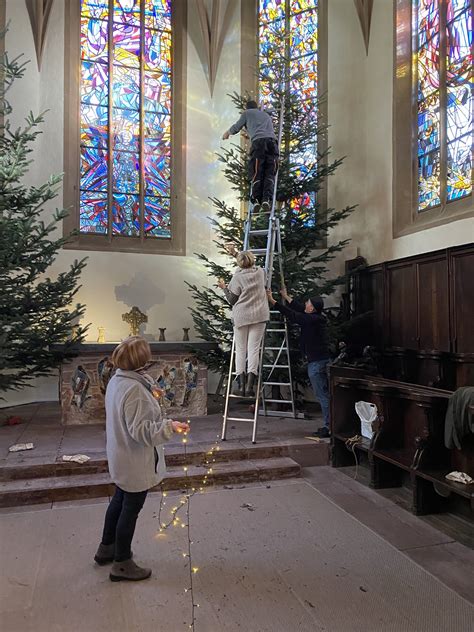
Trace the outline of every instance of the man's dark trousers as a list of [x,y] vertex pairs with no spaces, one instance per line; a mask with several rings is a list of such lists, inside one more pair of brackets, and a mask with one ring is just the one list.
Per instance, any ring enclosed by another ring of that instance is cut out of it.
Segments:
[[250,152],[249,167],[249,176],[251,184],[250,196],[253,203],[261,203],[264,201],[272,202],[275,183],[275,178],[278,168],[278,162],[279,154],[277,141],[272,138],[260,138],[253,141]]

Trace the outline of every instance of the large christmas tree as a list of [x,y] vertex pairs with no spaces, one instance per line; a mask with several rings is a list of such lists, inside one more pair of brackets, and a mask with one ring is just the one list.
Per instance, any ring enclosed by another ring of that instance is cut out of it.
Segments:
[[[327,233],[354,210],[354,205],[338,210],[321,205],[322,191],[326,181],[342,163],[342,159],[330,160],[330,150],[325,145],[327,126],[320,113],[322,101],[302,91],[295,91],[293,87],[301,77],[296,73],[289,73],[291,52],[279,41],[277,33],[260,55],[259,67],[260,104],[273,113],[276,130],[282,106],[284,110],[283,128],[278,177],[277,197],[283,245],[284,280],[289,293],[297,297],[321,296],[329,298],[343,281],[342,277],[328,278],[328,263],[347,246],[348,240],[337,241],[327,246]],[[229,352],[233,333],[229,307],[221,291],[214,287],[200,287],[188,284],[196,305],[191,309],[195,328],[201,339],[218,343],[219,349],[200,355],[210,368],[222,374],[228,370]],[[242,247],[244,222],[239,209],[229,205],[225,201],[213,198],[215,217],[210,218],[215,232],[215,245],[220,256],[217,261],[203,254],[197,255],[207,269],[210,277],[216,281],[221,277],[228,283],[235,268],[235,262],[228,252],[227,245],[234,242],[238,249]],[[224,148],[218,157],[222,164],[224,173],[241,202],[248,202],[249,184],[247,173],[247,146],[232,144],[230,148]],[[303,386],[309,382],[297,344],[298,328],[291,328],[293,375],[297,384]],[[347,330],[347,322],[339,310],[327,311],[333,343]],[[236,120],[250,95],[234,94],[230,96],[236,107]],[[277,261],[275,260],[274,289],[278,290],[280,286]],[[265,247],[266,238],[262,237],[261,247]]]
[[[85,328],[76,324],[84,312],[84,306],[72,303],[79,288],[78,280],[85,261],[75,261],[66,272],[61,272],[53,279],[48,276],[48,269],[54,261],[59,250],[68,239],[54,236],[67,214],[66,210],[56,210],[53,218],[46,224],[41,218],[44,206],[56,197],[62,178],[59,174],[51,176],[47,182],[39,186],[27,186],[24,181],[31,162],[32,145],[39,134],[43,116],[28,115],[24,126],[13,130],[9,119],[12,109],[7,97],[13,82],[23,77],[26,64],[19,58],[10,60],[5,53],[0,62],[0,393],[12,389],[18,389],[29,384],[33,378],[49,374],[51,370],[72,354],[74,345],[83,339]],[[56,350],[53,346],[57,343],[63,343],[62,350]]]

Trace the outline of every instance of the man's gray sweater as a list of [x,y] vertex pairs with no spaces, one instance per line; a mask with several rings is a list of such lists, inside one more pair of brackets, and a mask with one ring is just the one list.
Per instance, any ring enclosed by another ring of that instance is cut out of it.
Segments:
[[272,120],[270,115],[266,112],[256,108],[252,108],[244,111],[236,123],[230,127],[229,131],[232,135],[237,133],[245,126],[252,142],[257,139],[264,138],[271,138],[276,139]]

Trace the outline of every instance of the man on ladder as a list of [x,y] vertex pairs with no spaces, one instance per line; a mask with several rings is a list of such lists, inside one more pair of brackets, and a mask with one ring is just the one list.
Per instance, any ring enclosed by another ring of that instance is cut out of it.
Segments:
[[246,109],[235,124],[230,127],[223,135],[223,140],[227,140],[230,135],[236,134],[245,127],[251,141],[250,155],[248,168],[250,183],[250,200],[254,206],[253,211],[257,213],[260,209],[265,212],[269,212],[272,205],[275,183],[275,178],[278,167],[279,150],[271,116],[268,112],[259,110],[256,101],[250,100],[246,103]]

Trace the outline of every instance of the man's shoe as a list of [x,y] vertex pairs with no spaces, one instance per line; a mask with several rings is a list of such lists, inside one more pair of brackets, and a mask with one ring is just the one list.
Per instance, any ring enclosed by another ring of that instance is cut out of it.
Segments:
[[313,436],[321,438],[330,438],[331,435],[328,428],[326,426],[319,428],[315,433],[314,431]]
[[113,562],[114,558],[115,548],[115,544],[105,545],[101,543],[99,546],[97,551],[94,557],[95,562],[101,566]]
[[260,212],[261,208],[261,204],[259,202],[255,202],[252,209],[253,214],[257,214]]
[[232,394],[240,397],[244,397],[245,395],[245,373],[242,373],[235,378],[232,388]]
[[121,562],[114,562],[109,575],[110,580],[114,582],[123,581],[141,581],[149,578],[152,572],[151,569],[139,567],[132,559],[129,559]]
[[271,202],[267,200],[266,200],[262,202],[261,208],[262,212],[269,212],[271,208]]

